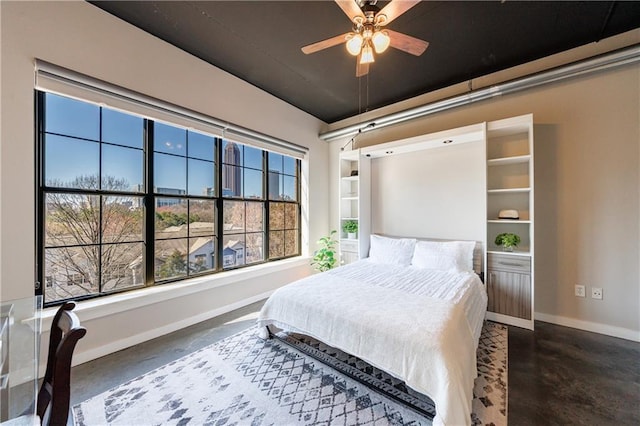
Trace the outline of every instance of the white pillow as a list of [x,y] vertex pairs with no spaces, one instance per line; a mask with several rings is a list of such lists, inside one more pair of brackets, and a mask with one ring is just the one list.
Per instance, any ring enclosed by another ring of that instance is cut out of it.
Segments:
[[449,241],[445,242],[427,241],[418,241],[416,244],[411,264],[420,268],[450,271],[473,271],[473,254],[476,242],[472,241]]
[[389,264],[393,264],[405,266],[410,266],[414,250],[416,240],[407,238],[394,238],[384,237],[377,235],[371,235],[370,240],[370,247],[369,258],[378,263]]

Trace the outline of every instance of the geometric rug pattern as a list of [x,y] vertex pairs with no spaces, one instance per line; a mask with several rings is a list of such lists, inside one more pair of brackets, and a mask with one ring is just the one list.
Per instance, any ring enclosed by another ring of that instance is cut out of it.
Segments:
[[[431,425],[429,417],[394,397],[364,385],[358,381],[278,339],[263,340],[257,337],[257,327],[252,327],[246,330],[156,369],[83,402],[73,408],[76,424],[89,426],[98,425],[291,425],[295,424],[318,425]],[[473,424],[485,424],[506,425],[506,331],[486,322],[488,346],[484,349],[482,389],[474,392],[474,407]],[[504,356],[504,360],[495,360],[493,354]],[[480,404],[476,413],[476,398]]]
[[[485,321],[477,353],[477,362],[478,376],[475,380],[474,387],[474,398],[472,402],[472,425],[498,426],[507,424],[508,380],[508,331],[507,326],[500,324]],[[500,332],[496,332],[499,328]]]
[[[472,403],[472,426],[484,425],[506,425],[507,405],[507,338],[508,334],[506,326],[490,322],[485,322],[481,335],[477,352],[478,374],[474,384],[474,399]],[[338,371],[411,408],[431,420],[435,415],[435,405],[430,398],[413,390],[402,381],[358,358],[308,336],[292,333],[278,333],[277,337],[299,350],[338,370]]]

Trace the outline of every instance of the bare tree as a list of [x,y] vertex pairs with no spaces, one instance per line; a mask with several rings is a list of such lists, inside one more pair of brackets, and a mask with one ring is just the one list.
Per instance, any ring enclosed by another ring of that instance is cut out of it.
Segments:
[[[139,284],[142,252],[142,209],[136,198],[124,195],[99,195],[76,193],[48,192],[45,199],[46,213],[45,225],[46,267],[47,285],[55,286],[55,294],[46,296],[48,300],[62,299],[102,291],[107,291]],[[48,186],[88,189],[98,189],[98,177],[89,175],[77,177],[70,183],[48,182]],[[119,179],[112,177],[102,177],[102,189],[110,191],[124,191],[130,187],[125,179]],[[102,288],[97,284],[102,281]],[[64,281],[67,285],[60,285]]]

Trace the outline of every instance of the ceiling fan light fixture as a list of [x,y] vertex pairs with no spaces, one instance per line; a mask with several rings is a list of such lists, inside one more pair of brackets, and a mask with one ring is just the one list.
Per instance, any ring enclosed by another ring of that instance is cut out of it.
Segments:
[[371,43],[368,41],[364,46],[362,50],[360,61],[360,64],[367,64],[372,63],[375,61],[373,53],[373,50],[371,46]]
[[347,40],[346,45],[347,50],[351,55],[356,56],[361,53],[363,39],[361,35],[356,33],[350,38]]
[[376,53],[380,54],[387,50],[390,44],[390,37],[386,31],[377,31],[373,34],[372,41],[373,45]]
[[369,64],[375,62],[375,56],[381,54],[391,47],[419,57],[428,48],[429,42],[386,28],[387,25],[416,5],[420,3],[420,0],[393,0],[385,1],[382,8],[377,6],[378,0],[335,0],[336,3],[352,23],[351,31],[301,47],[303,54],[311,54],[343,43],[350,55],[356,56],[356,77],[361,77],[369,73]]

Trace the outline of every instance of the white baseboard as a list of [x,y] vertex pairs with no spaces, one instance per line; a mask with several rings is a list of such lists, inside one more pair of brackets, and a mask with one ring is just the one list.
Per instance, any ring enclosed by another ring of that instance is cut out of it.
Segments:
[[543,313],[539,312],[535,312],[535,319],[538,320],[554,324],[582,330],[606,335],[633,341],[640,342],[640,331],[598,323],[571,318]]
[[[73,365],[78,365],[135,345],[170,333],[243,307],[267,298],[275,291],[273,290],[253,296],[249,298],[205,312],[195,316],[187,318],[181,321],[150,330],[146,332],[115,341],[93,349],[81,352],[75,352],[73,358]],[[39,375],[44,375],[44,367]]]

